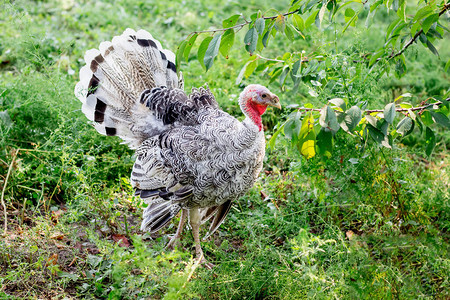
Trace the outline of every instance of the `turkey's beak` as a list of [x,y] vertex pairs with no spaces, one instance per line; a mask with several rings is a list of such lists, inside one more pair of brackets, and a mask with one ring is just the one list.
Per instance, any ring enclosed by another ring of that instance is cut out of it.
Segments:
[[278,108],[279,109],[281,109],[281,106],[278,96],[277,96],[273,94],[272,93],[271,102],[267,105]]

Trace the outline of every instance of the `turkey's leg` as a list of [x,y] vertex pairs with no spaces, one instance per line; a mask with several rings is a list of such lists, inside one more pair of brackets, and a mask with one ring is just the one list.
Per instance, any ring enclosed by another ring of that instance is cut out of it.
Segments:
[[201,221],[201,217],[199,209],[194,208],[189,210],[189,221],[192,228],[192,231],[194,239],[196,252],[196,258],[202,263],[204,263],[207,268],[211,269],[214,265],[210,263],[208,263],[204,257],[200,242],[199,233],[199,229]]
[[189,210],[189,221],[191,226],[195,244],[196,255],[197,259],[203,256],[203,252],[201,248],[199,234],[200,221],[201,217],[199,211],[199,209],[194,208]]
[[176,233],[170,240],[166,247],[166,248],[171,249],[173,249],[177,240],[181,237],[181,234],[183,230],[187,217],[188,213],[186,209],[182,209],[179,224]]

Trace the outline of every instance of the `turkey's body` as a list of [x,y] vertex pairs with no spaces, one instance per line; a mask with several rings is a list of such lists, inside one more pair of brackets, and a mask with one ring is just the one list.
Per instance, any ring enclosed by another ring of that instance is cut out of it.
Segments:
[[[240,100],[240,105],[247,117],[242,123],[221,110],[208,88],[193,89],[189,96],[184,93],[182,76],[176,73],[174,53],[164,49],[148,32],[128,29],[120,36],[114,37],[112,42],[102,42],[98,50],[94,49],[87,51],[85,57],[86,65],[80,70],[80,80],[75,89],[76,96],[83,102],[82,111],[93,123],[96,130],[102,134],[119,136],[132,148],[136,149],[136,159],[131,176],[131,182],[136,191],[149,204],[144,211],[141,229],[153,232],[162,228],[181,210],[183,211],[176,237],[180,236],[184,221],[188,213],[193,228],[197,254],[201,253],[198,237],[198,224],[214,216],[209,234],[215,231],[223,221],[230,208],[232,201],[243,195],[254,183],[262,167],[265,145],[260,116],[252,114],[251,107]],[[278,103],[255,106],[254,111],[263,114],[267,105],[279,107]]]
[[[253,130],[254,125],[239,122],[225,112],[215,109],[205,109],[198,114],[204,120],[195,126],[181,126],[168,130],[157,137],[151,138],[143,142],[136,152],[136,160],[131,177],[131,181],[134,187],[141,190],[153,190],[163,187],[172,192],[182,189],[192,190],[191,194],[178,204],[183,208],[203,208],[218,205],[241,196],[253,185],[262,167],[262,162],[264,155],[264,137],[263,132]],[[157,175],[154,170],[158,169]]]

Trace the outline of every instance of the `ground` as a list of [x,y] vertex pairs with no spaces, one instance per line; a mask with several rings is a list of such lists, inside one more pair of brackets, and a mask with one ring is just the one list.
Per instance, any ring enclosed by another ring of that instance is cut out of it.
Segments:
[[[307,160],[281,134],[267,151],[263,170],[256,184],[248,194],[235,202],[227,219],[213,236],[202,242],[206,258],[216,266],[211,270],[195,265],[192,235],[187,227],[179,246],[173,252],[164,248],[176,228],[179,217],[165,229],[153,235],[139,231],[143,202],[134,195],[128,180],[134,154],[117,139],[98,135],[88,123],[73,92],[84,52],[130,27],[147,29],[172,51],[192,31],[220,27],[222,20],[238,12],[248,13],[270,8],[285,9],[287,2],[253,1],[242,3],[215,1],[164,2],[110,1],[3,1],[0,16],[0,54],[0,168],[2,199],[6,206],[6,232],[3,228],[5,215],[1,212],[0,267],[0,299],[251,299],[408,298],[449,299],[449,152],[449,131],[436,125],[436,147],[432,156],[425,155],[424,135],[418,128],[407,138],[397,141],[391,150],[370,142],[364,150],[357,138],[337,133],[332,158],[315,157]],[[448,90],[449,73],[443,69],[450,50],[448,39],[437,46],[441,57],[416,46],[407,52],[408,72],[402,79],[387,75],[378,80],[355,82],[354,94],[368,101],[370,107],[378,107],[406,92],[414,93],[414,101],[441,96]],[[208,83],[223,109],[242,119],[236,100],[245,83],[269,84],[268,77],[252,75],[239,86],[234,83],[248,55],[241,44],[231,51],[228,59],[219,56],[212,69],[205,73],[193,52],[189,60],[181,65],[187,88]],[[357,27],[348,29],[351,34],[339,38],[342,55],[360,49],[374,50],[384,39],[383,32],[390,16],[382,15],[369,30]],[[277,79],[268,86],[280,96],[284,109],[281,113],[270,110],[263,117],[267,140],[271,138],[274,126],[284,121],[292,110],[285,106],[293,103],[322,105],[309,97],[306,84],[295,92],[288,87],[282,90]],[[314,49],[334,32],[314,29],[304,39],[298,38],[293,42],[273,40],[263,55],[269,57],[283,55],[285,48]],[[203,236],[207,230],[206,223],[200,231]]]

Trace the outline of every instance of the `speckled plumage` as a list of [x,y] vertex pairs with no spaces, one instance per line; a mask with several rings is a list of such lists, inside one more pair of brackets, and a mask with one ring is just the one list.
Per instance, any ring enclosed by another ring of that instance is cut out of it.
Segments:
[[[144,211],[142,229],[154,232],[165,226],[181,210],[189,211],[191,223],[200,218],[207,220],[215,215],[210,227],[210,234],[215,231],[224,219],[230,208],[232,201],[245,194],[254,183],[262,167],[265,145],[260,116],[268,105],[279,107],[279,102],[260,105],[240,99],[240,104],[247,117],[242,123],[220,109],[214,97],[207,86],[192,90],[188,96],[183,90],[183,78],[177,75],[175,65],[175,55],[161,46],[148,32],[127,29],[122,35],[100,45],[100,50],[88,50],[85,56],[86,66],[80,70],[80,80],[75,89],[78,98],[83,102],[82,110],[100,134],[120,136],[130,147],[136,148],[136,160],[131,175],[131,182],[136,191],[149,205]],[[260,95],[248,89],[247,94],[254,98]],[[255,106],[255,118],[248,110]],[[269,91],[261,86],[254,86],[261,89]],[[182,220],[187,218],[183,213]]]

